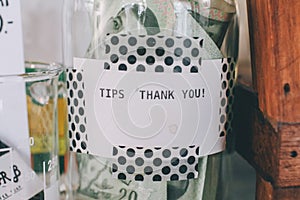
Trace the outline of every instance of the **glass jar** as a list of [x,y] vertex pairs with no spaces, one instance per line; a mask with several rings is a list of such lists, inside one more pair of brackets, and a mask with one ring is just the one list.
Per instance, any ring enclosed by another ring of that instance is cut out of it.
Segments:
[[57,115],[58,89],[59,77],[63,70],[62,66],[54,63],[50,64],[46,63],[26,62],[25,67],[25,73],[20,74],[0,75],[0,102],[2,106],[0,110],[0,151],[1,185],[0,190],[1,198],[22,199],[59,199],[59,171],[58,148]]
[[169,1],[155,0],[106,1],[102,0],[67,0],[64,4],[64,64],[68,67],[67,76],[69,123],[69,133],[71,154],[69,164],[69,179],[68,198],[75,199],[220,199],[222,195],[218,189],[221,184],[220,177],[223,153],[226,141],[226,135],[231,133],[230,122],[232,118],[231,106],[233,101],[233,91],[236,75],[236,63],[238,48],[238,39],[236,14],[237,10],[234,0],[173,0]]
[[[20,1],[22,25],[24,53],[24,57],[27,62],[43,62],[49,63],[53,62],[58,63],[62,63],[62,15],[63,1],[59,0],[45,1],[38,1],[23,0]],[[58,159],[61,178],[60,188],[64,192],[64,185],[65,169],[67,168],[68,154],[68,138],[67,133],[68,129],[67,116],[66,82],[64,70],[60,75],[58,85],[58,97],[57,102],[58,112],[57,117],[58,119],[59,155]]]

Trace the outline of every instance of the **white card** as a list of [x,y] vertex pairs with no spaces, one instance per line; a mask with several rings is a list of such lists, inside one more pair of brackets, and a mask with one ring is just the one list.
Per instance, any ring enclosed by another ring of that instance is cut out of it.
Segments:
[[20,4],[20,0],[1,0],[0,3],[0,62],[0,75],[15,74],[19,74],[24,72],[24,56],[23,49],[22,28],[21,19]]
[[24,162],[22,158],[15,150],[10,148],[6,149],[0,149],[0,153],[7,150],[9,151],[0,157],[0,200],[26,199],[30,198],[39,192],[43,190],[43,182],[30,167],[27,163]]
[[30,163],[30,157],[29,134],[28,123],[27,110],[25,88],[25,84],[24,80],[20,77],[13,77],[1,78],[0,76],[0,140],[2,140],[12,147],[18,150],[23,158],[25,162]]
[[[171,73],[160,73],[162,74],[149,73],[145,74],[132,71],[126,73],[110,70],[106,72],[103,68],[103,61],[99,60],[81,59],[76,58],[74,61],[75,68],[83,71],[83,79],[85,86],[84,93],[86,102],[85,107],[86,118],[88,127],[79,127],[79,131],[87,132],[89,139],[87,145],[90,153],[107,157],[111,155],[113,146],[123,145],[132,147],[141,146],[149,148],[157,146],[164,147],[184,147],[192,145],[200,146],[200,155],[203,156],[222,151],[225,147],[225,138],[220,136],[219,126],[221,113],[220,112],[221,107],[220,103],[221,79],[220,80],[222,64],[222,60],[204,60],[201,69],[201,74],[196,74],[182,73],[177,76]],[[155,98],[155,93],[148,93],[154,91],[164,91],[167,91],[167,99]],[[76,97],[77,91],[74,91]]]

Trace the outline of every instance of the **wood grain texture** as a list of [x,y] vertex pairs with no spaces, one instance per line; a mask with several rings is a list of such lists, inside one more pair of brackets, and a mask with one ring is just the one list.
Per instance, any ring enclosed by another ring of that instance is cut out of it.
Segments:
[[256,193],[256,200],[299,200],[300,198],[300,187],[289,187],[285,188],[275,187],[269,182],[265,180],[258,174],[257,176]]
[[236,136],[236,146],[237,150],[256,170],[265,180],[272,183],[274,187],[300,187],[300,123],[296,123],[292,124],[288,123],[278,123],[270,122],[259,109],[257,101],[257,94],[250,88],[241,85],[237,85],[236,90],[236,99],[234,107],[234,116],[233,129]]
[[257,173],[256,182],[256,200],[273,200],[273,187],[271,183],[266,181],[258,174]]
[[[237,140],[237,150],[257,169],[257,191],[256,198],[259,200],[287,200],[300,199],[300,17],[299,13],[300,9],[300,0],[247,0],[249,28],[254,91],[252,96],[257,97],[258,104],[252,104],[256,101],[247,101],[248,97],[243,97],[244,101],[239,106],[239,100],[237,100],[237,105],[244,114],[240,114],[241,119],[237,118],[237,124],[247,123],[251,125],[238,127]],[[243,92],[240,94],[251,96],[249,89],[247,93]],[[251,106],[250,110],[241,106]],[[249,128],[243,131],[243,127]],[[248,114],[248,118],[244,117]]]
[[235,103],[233,113],[234,111],[233,131],[236,137],[236,148],[239,154],[243,156],[256,170],[263,177],[268,180],[272,182],[276,179],[278,170],[279,137],[272,125],[267,121],[263,115],[259,110],[257,100],[257,94],[250,88],[243,85],[238,84],[236,88]]
[[279,129],[278,129],[280,137],[279,157],[278,170],[277,185],[284,186],[300,186],[300,123],[296,124],[279,124]]
[[251,159],[258,172],[267,180],[275,182],[278,176],[278,161],[279,163],[278,157],[279,153],[280,137],[277,133],[272,125],[263,115],[257,108],[254,112],[254,119],[253,124],[254,130],[253,135],[252,146],[250,146],[253,152],[253,156]]
[[299,15],[300,5],[300,0],[247,0],[251,53],[252,60],[253,82],[254,88],[258,93],[259,106],[261,111],[272,121],[285,122],[289,123],[300,122],[300,34],[300,19]]

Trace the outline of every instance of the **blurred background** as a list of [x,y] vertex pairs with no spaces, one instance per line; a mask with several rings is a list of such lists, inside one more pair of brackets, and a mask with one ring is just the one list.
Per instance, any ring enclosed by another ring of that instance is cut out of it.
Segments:
[[[54,62],[63,63],[63,58],[62,21],[62,12],[63,0],[53,0],[49,1],[35,0],[22,0],[21,4],[22,19],[23,27],[25,60],[29,61]],[[230,184],[229,200],[255,200],[255,181],[256,181],[254,169],[242,158],[237,153],[231,154],[231,163],[228,176],[230,176],[227,183]],[[238,64],[239,70],[239,76],[249,83],[251,83],[251,65],[248,29],[247,18],[246,0],[237,0],[239,11],[240,33],[239,60]]]

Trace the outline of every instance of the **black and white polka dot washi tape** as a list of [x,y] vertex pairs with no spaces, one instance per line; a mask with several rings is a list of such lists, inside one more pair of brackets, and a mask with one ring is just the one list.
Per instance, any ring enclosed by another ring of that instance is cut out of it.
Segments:
[[119,179],[126,179],[140,181],[147,179],[154,181],[184,180],[198,177],[198,167],[199,147],[194,146],[190,146],[185,148],[173,147],[169,149],[157,147],[151,148],[135,147],[137,148],[120,146],[118,147],[114,147],[113,152],[113,160],[112,169],[113,175]]
[[137,37],[129,35],[114,35],[108,38],[105,47],[105,56],[107,60],[104,64],[104,69],[111,70],[121,70],[119,71],[135,70],[138,72],[170,72],[179,73],[183,72],[198,73],[202,58],[201,57],[201,52],[203,52],[203,39],[195,38],[174,37],[154,36],[141,36]]

